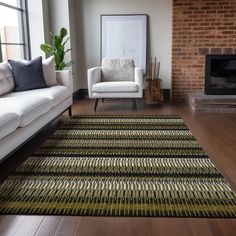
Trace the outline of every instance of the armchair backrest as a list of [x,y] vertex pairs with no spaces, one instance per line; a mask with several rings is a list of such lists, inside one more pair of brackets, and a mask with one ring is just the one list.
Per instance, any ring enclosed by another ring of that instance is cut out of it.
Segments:
[[133,59],[123,58],[118,59],[110,58],[104,58],[102,61],[101,72],[102,70],[102,74],[101,80],[105,82],[112,81],[134,81],[134,67],[135,69],[134,61]]

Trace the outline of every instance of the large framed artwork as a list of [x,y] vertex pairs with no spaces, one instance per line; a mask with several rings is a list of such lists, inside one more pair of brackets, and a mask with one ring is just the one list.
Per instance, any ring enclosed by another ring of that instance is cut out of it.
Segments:
[[125,15],[101,15],[101,60],[105,57],[115,58],[119,58],[123,57],[130,58],[134,59],[135,65],[142,67],[144,74],[146,74],[146,69],[147,47],[147,25],[148,17],[146,14],[132,15]]

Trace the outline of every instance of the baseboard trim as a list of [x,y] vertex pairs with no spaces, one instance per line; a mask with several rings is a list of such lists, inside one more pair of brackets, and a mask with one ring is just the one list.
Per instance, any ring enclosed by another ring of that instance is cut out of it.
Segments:
[[80,89],[76,91],[73,93],[73,100],[77,100],[88,97],[88,89]]
[[[80,89],[76,91],[73,94],[73,100],[78,100],[83,98],[87,98],[88,96],[88,89]],[[166,101],[170,101],[170,89],[165,89],[163,90],[164,100]]]
[[170,89],[163,89],[164,102],[165,101],[170,101]]

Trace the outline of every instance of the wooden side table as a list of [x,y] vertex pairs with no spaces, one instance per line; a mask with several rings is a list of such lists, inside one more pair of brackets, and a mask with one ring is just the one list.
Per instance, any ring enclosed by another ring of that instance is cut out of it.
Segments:
[[163,95],[163,91],[162,80],[160,79],[155,79],[147,78],[146,81],[145,96],[145,100],[147,104],[157,104],[163,102],[164,98]]

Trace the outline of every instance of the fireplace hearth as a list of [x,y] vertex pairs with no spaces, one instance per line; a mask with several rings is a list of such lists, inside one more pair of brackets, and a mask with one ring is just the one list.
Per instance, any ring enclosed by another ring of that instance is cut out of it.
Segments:
[[205,94],[208,95],[236,95],[236,55],[206,55],[205,79]]
[[194,91],[196,92],[188,92],[187,95],[187,101],[191,109],[195,112],[199,112],[228,113],[236,113],[236,95],[205,95],[204,92],[198,92]]

